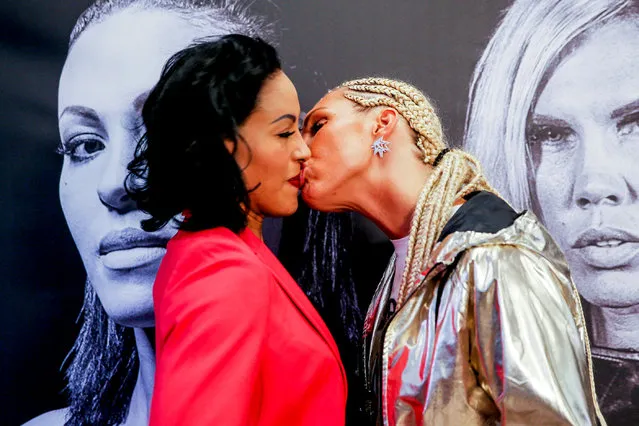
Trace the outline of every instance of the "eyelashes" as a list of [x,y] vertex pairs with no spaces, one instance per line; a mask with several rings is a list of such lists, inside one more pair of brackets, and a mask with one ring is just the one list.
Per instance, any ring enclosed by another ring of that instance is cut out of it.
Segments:
[[637,133],[639,130],[639,111],[630,114],[623,118],[617,125],[617,129],[621,136],[625,136],[629,135],[633,133]]
[[[568,125],[560,123],[536,123],[532,122],[526,130],[526,139],[529,144],[540,144],[544,146],[552,146],[556,147],[574,145],[580,140],[586,144],[590,138],[589,134],[581,134]],[[620,141],[631,140],[636,140],[639,135],[639,112],[625,117],[616,124],[617,137]]]
[[288,138],[295,134],[295,132],[293,131],[288,131],[290,132],[286,132],[278,134],[277,136],[283,138]]
[[323,126],[326,122],[326,120],[325,119],[321,119],[316,121],[311,125],[310,130],[311,137],[312,136],[314,136]]
[[93,134],[85,134],[75,136],[65,142],[61,142],[55,150],[56,153],[70,158],[71,161],[75,163],[80,163],[89,160],[93,158],[106,148],[105,143],[99,139],[97,135]]
[[527,130],[527,140],[531,143],[559,143],[568,138],[573,133],[571,129],[566,127],[562,127],[554,125],[532,124]]

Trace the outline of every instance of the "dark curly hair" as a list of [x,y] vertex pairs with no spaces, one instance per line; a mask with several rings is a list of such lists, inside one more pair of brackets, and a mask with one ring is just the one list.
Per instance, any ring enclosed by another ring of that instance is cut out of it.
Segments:
[[[231,34],[212,41],[202,41],[175,54],[166,64],[159,81],[149,95],[142,110],[142,118],[147,131],[138,144],[134,158],[129,165],[129,174],[126,181],[127,190],[140,209],[150,214],[150,218],[142,221],[142,229],[154,232],[172,220],[178,221],[182,229],[194,231],[223,226],[237,233],[246,226],[245,207],[249,206],[249,190],[245,187],[239,166],[233,156],[239,142],[245,143],[237,130],[255,108],[259,91],[265,82],[281,69],[280,61],[274,48],[263,40],[237,34]],[[182,221],[174,217],[188,210],[189,220]],[[234,143],[233,152],[228,151],[225,140]]]

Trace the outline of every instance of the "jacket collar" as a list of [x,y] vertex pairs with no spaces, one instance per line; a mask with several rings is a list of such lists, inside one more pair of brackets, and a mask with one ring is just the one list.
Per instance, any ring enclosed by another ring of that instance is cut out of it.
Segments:
[[465,197],[466,201],[455,213],[449,220],[441,231],[438,241],[442,241],[451,234],[458,232],[462,232],[469,231],[494,234],[507,227],[513,224],[519,215],[503,200],[491,192],[483,191],[479,191],[470,194]]
[[[429,271],[437,264],[451,265],[460,253],[470,248],[485,245],[515,245],[538,253],[542,253],[555,259],[563,259],[563,255],[554,244],[548,244],[553,240],[534,214],[528,211],[517,213],[502,199],[491,193],[484,191],[474,194],[451,218],[444,228],[438,242],[433,249],[425,271]],[[554,252],[548,254],[548,249]]]

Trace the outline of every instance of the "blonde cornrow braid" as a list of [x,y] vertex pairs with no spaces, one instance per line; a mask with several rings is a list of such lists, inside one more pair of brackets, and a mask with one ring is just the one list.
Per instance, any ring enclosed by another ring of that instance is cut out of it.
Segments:
[[[446,147],[443,141],[443,132],[440,121],[430,103],[422,93],[406,83],[385,79],[371,78],[344,83],[341,87],[345,87],[350,90],[345,93],[345,97],[364,107],[370,108],[378,106],[389,106],[395,108],[407,121],[410,126],[418,135],[416,143],[425,156],[424,161],[430,164],[442,149]],[[363,96],[352,92],[357,92],[375,96]]]
[[343,83],[339,88],[344,90],[344,97],[364,108],[387,106],[396,109],[417,134],[415,142],[423,154],[424,163],[433,165],[433,171],[423,188],[419,196],[411,225],[406,263],[399,292],[398,306],[403,305],[408,295],[423,281],[422,273],[427,265],[431,253],[443,228],[451,216],[454,202],[458,199],[474,191],[483,190],[494,192],[483,176],[480,165],[476,159],[463,151],[451,150],[434,164],[436,158],[447,148],[443,135],[441,123],[431,103],[418,89],[408,83],[384,78],[364,78]]

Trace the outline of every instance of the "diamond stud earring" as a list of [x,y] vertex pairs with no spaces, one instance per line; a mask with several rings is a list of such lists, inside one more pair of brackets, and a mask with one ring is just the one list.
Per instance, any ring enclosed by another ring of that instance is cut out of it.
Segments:
[[374,155],[379,155],[380,158],[383,158],[384,154],[385,153],[390,151],[389,144],[390,146],[390,142],[383,139],[383,137],[379,137],[371,146],[374,152]]

